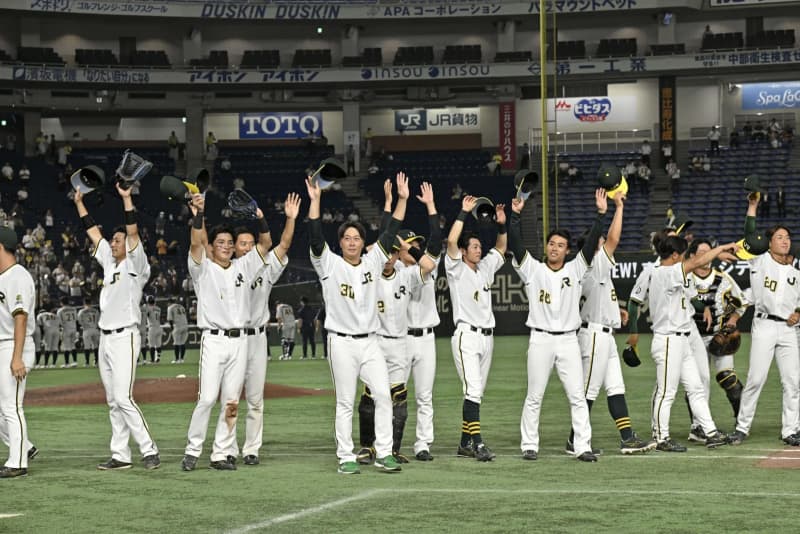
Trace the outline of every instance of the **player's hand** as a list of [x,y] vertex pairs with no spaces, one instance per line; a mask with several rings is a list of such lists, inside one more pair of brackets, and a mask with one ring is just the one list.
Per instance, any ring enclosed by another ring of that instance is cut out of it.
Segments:
[[788,326],[793,326],[797,325],[800,320],[800,312],[794,311],[789,317],[786,322]]
[[383,186],[384,193],[385,205],[390,207],[393,200],[392,187],[392,183],[390,179],[385,179]]
[[125,189],[121,188],[119,180],[115,182],[115,186],[121,198],[130,198],[132,195],[132,187]]
[[518,214],[520,214],[525,204],[525,200],[520,198],[514,198],[511,203],[511,207],[512,211]]
[[628,323],[629,318],[629,314],[627,310],[625,309],[620,308],[621,324],[622,326],[626,326]]
[[78,189],[74,189],[74,195],[73,200],[76,205],[81,205],[83,202],[83,193]]
[[423,182],[420,187],[421,194],[415,197],[422,203],[426,205],[434,204],[434,198],[432,185],[427,182]]
[[296,219],[298,216],[301,203],[301,198],[297,193],[291,192],[287,196],[284,206],[284,211],[287,219]]
[[760,193],[758,192],[750,192],[747,196],[749,206],[757,206],[760,200]]
[[199,212],[204,212],[205,203],[205,199],[203,195],[199,193],[193,194],[191,199],[190,206],[195,216]]
[[260,219],[264,218],[264,214],[260,207],[256,207],[256,219]]
[[622,191],[617,191],[614,196],[613,199],[614,203],[617,208],[623,207],[626,198]]
[[466,195],[462,200],[462,211],[470,212],[474,209],[477,199],[476,197],[470,195]]
[[401,240],[398,236],[397,241],[398,242],[400,247],[400,251],[403,252],[409,250],[411,246],[411,244],[402,239]]
[[505,204],[498,204],[495,206],[496,218],[496,223],[499,225],[505,224],[507,220],[505,210]]
[[607,194],[606,190],[602,188],[598,188],[595,192],[595,196],[596,206],[598,213],[603,214],[607,213]]
[[16,358],[12,357],[11,365],[10,366],[12,375],[18,383],[24,380],[27,374],[27,370],[24,363],[21,358]]
[[709,308],[707,305],[704,309],[703,314],[703,320],[705,321],[706,327],[706,332],[711,332],[712,324],[713,319],[710,306]]
[[626,344],[635,347],[638,345],[639,338],[639,334],[635,334],[630,334],[626,340]]
[[410,195],[408,184],[408,178],[403,172],[399,172],[396,176],[397,190],[399,199],[408,199]]
[[306,180],[306,184],[307,190],[309,197],[312,202],[316,200],[320,199],[321,191],[318,183],[312,181],[312,177],[308,176]]
[[740,245],[734,242],[723,245],[723,251],[717,256],[719,260],[725,261],[729,263],[736,263],[738,259],[735,254],[742,248]]

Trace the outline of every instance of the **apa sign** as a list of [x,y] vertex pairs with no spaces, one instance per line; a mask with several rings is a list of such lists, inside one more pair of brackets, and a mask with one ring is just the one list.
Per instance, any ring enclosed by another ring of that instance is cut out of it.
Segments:
[[781,82],[779,83],[747,84],[742,84],[742,110],[781,109],[785,109],[800,108],[800,82]]
[[255,139],[259,138],[274,139],[293,139],[313,137],[318,137],[322,135],[322,112],[265,112],[261,113],[239,113],[239,139]]

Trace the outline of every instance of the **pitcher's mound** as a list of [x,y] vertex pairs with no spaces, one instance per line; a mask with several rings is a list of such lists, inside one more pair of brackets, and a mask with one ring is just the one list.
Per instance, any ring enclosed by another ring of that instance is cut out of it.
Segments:
[[[25,406],[57,406],[81,404],[106,404],[106,398],[104,389],[101,383],[72,385],[32,389],[25,392]],[[136,380],[134,384],[134,397],[137,403],[196,402],[198,391],[198,378],[160,378]],[[332,394],[329,390],[302,388],[273,384],[266,384],[264,390],[264,398],[281,398]]]

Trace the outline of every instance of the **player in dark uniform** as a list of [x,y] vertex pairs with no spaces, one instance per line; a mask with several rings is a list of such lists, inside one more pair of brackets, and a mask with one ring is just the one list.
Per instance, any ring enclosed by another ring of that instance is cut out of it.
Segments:
[[301,333],[303,348],[303,359],[307,359],[308,355],[307,350],[310,343],[311,351],[311,355],[312,359],[316,357],[315,328],[315,321],[316,313],[313,308],[309,305],[306,297],[301,297],[300,302],[300,306],[297,311],[297,316],[301,321]]

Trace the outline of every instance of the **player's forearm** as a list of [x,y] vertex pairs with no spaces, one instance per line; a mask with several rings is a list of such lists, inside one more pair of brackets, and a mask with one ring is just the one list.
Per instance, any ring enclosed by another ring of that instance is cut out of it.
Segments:
[[521,215],[513,211],[512,210],[510,217],[508,232],[508,248],[513,254],[517,264],[521,263],[524,257],[525,253],[522,241],[521,230]]
[[406,212],[407,204],[407,198],[400,197],[397,201],[394,212],[393,213],[392,218],[400,221],[400,222],[404,221]]
[[609,228],[606,241],[604,245],[608,254],[613,255],[620,241],[622,228],[623,214],[623,209],[622,205],[617,205],[615,213]]
[[[394,241],[402,223],[402,220],[392,217],[386,230],[379,235],[378,242],[387,256],[391,253],[392,247],[394,245]],[[397,200],[399,205],[401,200]]]
[[748,236],[756,233],[757,229],[756,224],[756,219],[755,212],[751,214],[750,211],[750,207],[748,207],[748,211],[747,215],[745,219],[744,231],[744,235]]
[[391,209],[385,209],[382,213],[379,228],[379,233],[384,232],[388,226],[390,222],[392,217],[392,213]]
[[494,248],[502,255],[504,255],[508,247],[508,240],[507,227],[504,225],[499,225],[498,232]]
[[467,211],[461,210],[452,225],[447,240],[447,252],[451,257],[455,257],[458,253],[458,242],[464,227],[464,222],[469,214]]
[[433,214],[429,214],[428,220],[429,224],[429,238],[426,250],[428,254],[435,258],[439,256],[441,252],[442,236],[441,228],[439,224],[439,219],[438,214],[434,212]]
[[272,240],[270,230],[266,218],[262,216],[261,218],[257,219],[258,231],[258,244],[260,248],[260,251],[264,254],[269,251],[272,245]]
[[581,252],[584,258],[589,265],[590,265],[597,250],[598,241],[601,235],[601,225],[605,213],[598,213],[589,231],[589,232]]
[[293,236],[295,231],[296,221],[294,218],[287,218],[281,236],[277,252],[282,259],[287,254],[293,240]]
[[319,218],[310,218],[308,223],[309,235],[309,245],[312,252],[315,256],[320,256],[324,250],[325,242],[321,222]]
[[637,302],[629,298],[627,306],[627,309],[629,316],[628,324],[629,328],[629,332],[632,334],[637,334],[638,332],[639,305]]
[[13,337],[14,341],[14,347],[12,353],[12,360],[22,361],[22,357],[27,327],[27,319],[28,317],[26,313],[17,313],[14,317],[14,333]]
[[309,220],[314,220],[320,218],[320,203],[321,201],[318,195],[317,198],[311,198],[309,206],[309,211],[308,216]]

